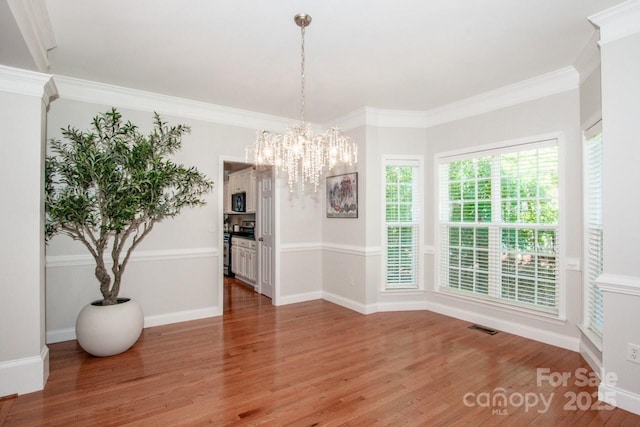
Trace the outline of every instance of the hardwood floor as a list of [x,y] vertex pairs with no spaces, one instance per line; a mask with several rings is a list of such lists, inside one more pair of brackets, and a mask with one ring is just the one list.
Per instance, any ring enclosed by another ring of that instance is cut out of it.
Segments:
[[[145,329],[138,343],[124,354],[106,358],[89,357],[72,341],[50,345],[50,376],[44,391],[0,400],[0,423],[9,426],[62,425],[68,426],[179,425],[368,425],[640,425],[640,417],[619,409],[594,410],[590,406],[605,407],[592,397],[597,394],[595,385],[581,386],[575,370],[589,368],[578,354],[501,332],[493,336],[469,329],[466,322],[425,311],[380,313],[364,316],[323,300],[278,307],[272,306],[270,300],[229,279],[225,283],[225,316]],[[572,376],[565,385],[554,386],[545,380],[538,386],[537,368],[547,368],[550,373],[570,372]]]

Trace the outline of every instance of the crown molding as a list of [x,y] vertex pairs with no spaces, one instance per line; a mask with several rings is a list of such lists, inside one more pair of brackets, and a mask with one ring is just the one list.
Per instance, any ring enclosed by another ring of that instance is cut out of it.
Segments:
[[[441,124],[477,115],[578,88],[579,75],[575,67],[567,67],[560,70],[504,87],[427,111],[389,110],[364,107],[341,116],[323,127],[336,126],[345,131],[368,125],[379,127],[404,128],[427,128]],[[105,105],[112,105],[144,111],[156,111],[160,113],[253,129],[265,129],[282,132],[292,123],[292,119],[238,109],[118,86],[63,76],[54,75],[61,98]]]
[[593,15],[588,18],[590,22],[597,26],[600,30],[600,44],[601,46],[634,34],[640,33],[640,0],[630,0],[608,9]]
[[135,89],[58,75],[53,75],[59,90],[60,98],[84,102],[106,105],[110,105],[137,110],[154,112],[205,121],[252,129],[265,129],[275,131],[283,131],[292,123],[292,119],[228,107]]
[[57,97],[58,91],[51,75],[0,65],[0,91],[9,92],[23,95],[41,97],[47,107],[51,101]]
[[358,109],[341,116],[331,121],[324,124],[324,128],[333,127],[338,127],[343,131],[347,131],[355,129],[364,126],[369,123],[367,119],[368,112],[373,109],[367,107],[363,107]]
[[380,127],[403,128],[427,128],[504,108],[578,88],[580,80],[579,74],[575,67],[571,66],[562,69],[458,101],[428,111],[388,110],[367,107],[353,111],[334,120],[343,131],[367,125]]
[[497,89],[442,106],[442,107],[427,111],[426,123],[428,128],[434,126],[508,107],[575,89],[579,87],[579,75],[576,69],[571,66],[549,73],[545,74]]
[[45,72],[49,71],[48,51],[56,47],[55,39],[44,0],[31,0],[27,1],[19,0],[7,0],[8,4],[37,68],[41,72]]

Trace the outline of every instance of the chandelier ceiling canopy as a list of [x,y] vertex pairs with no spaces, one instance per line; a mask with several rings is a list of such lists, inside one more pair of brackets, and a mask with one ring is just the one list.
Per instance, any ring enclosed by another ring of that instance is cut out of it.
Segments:
[[265,130],[258,130],[256,142],[246,148],[247,161],[251,160],[256,166],[274,166],[277,172],[284,172],[291,192],[298,183],[300,188],[303,192],[305,183],[313,186],[315,192],[325,172],[339,165],[350,166],[357,162],[357,145],[337,128],[333,127],[322,133],[316,135],[310,123],[305,121],[305,28],[310,25],[312,19],[310,15],[301,13],[294,16],[294,21],[301,29],[301,105],[300,110],[301,118],[299,123],[290,125],[284,134],[275,133]]

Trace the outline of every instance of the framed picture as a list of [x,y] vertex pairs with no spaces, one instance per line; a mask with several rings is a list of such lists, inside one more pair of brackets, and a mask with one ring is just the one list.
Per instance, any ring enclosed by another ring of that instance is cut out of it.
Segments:
[[358,176],[357,172],[351,173],[327,177],[326,180],[326,206],[327,218],[358,218]]

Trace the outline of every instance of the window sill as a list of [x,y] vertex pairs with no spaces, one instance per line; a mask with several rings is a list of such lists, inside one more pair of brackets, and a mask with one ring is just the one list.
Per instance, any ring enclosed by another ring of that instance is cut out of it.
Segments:
[[382,289],[380,292],[381,295],[391,295],[389,294],[398,295],[421,295],[425,294],[425,290],[423,289],[411,288],[400,288],[396,289]]
[[445,297],[457,300],[462,300],[477,305],[494,309],[505,313],[516,314],[533,319],[562,325],[567,323],[566,317],[556,314],[537,310],[515,305],[505,304],[495,301],[467,295],[451,290],[440,288],[436,288],[435,293]]

